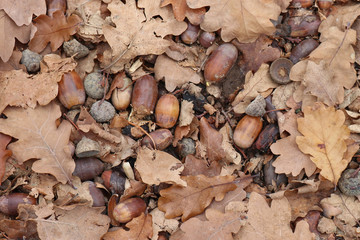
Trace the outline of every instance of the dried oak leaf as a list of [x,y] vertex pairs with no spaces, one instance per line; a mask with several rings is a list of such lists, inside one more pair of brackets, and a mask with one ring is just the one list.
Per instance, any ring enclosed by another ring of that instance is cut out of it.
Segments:
[[297,122],[298,116],[293,108],[291,110],[279,118],[278,117],[279,128],[281,124],[281,129],[287,131],[290,135],[277,141],[270,146],[270,148],[273,154],[281,155],[271,164],[275,167],[275,172],[281,174],[279,173],[291,174],[295,176],[299,175],[303,168],[307,176],[311,176],[316,170],[316,165],[310,160],[310,156],[302,152],[299,148],[296,143],[296,137],[302,135],[297,129]]
[[208,162],[204,159],[199,159],[192,155],[188,155],[185,157],[184,164],[184,169],[181,174],[182,176],[186,176],[190,175],[194,176],[202,174],[208,177],[218,176],[219,175],[221,170],[221,166],[218,162],[214,161],[208,166]]
[[29,75],[22,70],[0,71],[0,113],[4,110],[6,106],[17,106],[34,108],[36,104],[45,105],[52,101],[58,95],[58,83],[61,79],[64,73],[71,71],[75,68],[76,62],[70,58],[62,58],[56,54],[45,55],[41,64],[41,74]]
[[190,22],[195,25],[200,25],[202,16],[205,14],[206,10],[204,7],[196,9],[191,9],[187,4],[186,0],[162,0],[161,3],[161,7],[167,6],[167,5],[171,4],[175,18],[179,21],[184,21],[185,17],[187,17]]
[[265,35],[261,34],[254,42],[248,43],[241,43],[236,40],[233,41],[233,43],[242,53],[242,57],[239,64],[246,74],[249,71],[256,72],[260,68],[261,64],[271,62],[279,58],[280,56],[280,52],[279,48],[275,48],[271,46],[272,40]]
[[54,240],[57,239],[81,239],[98,240],[108,231],[110,220],[108,216],[101,214],[104,210],[105,207],[93,207],[82,205],[72,205],[64,207],[54,207],[54,212],[51,216],[44,219],[37,219],[37,229],[40,239]]
[[122,228],[120,228],[117,230],[109,232],[108,232],[100,239],[107,240],[121,240],[125,239],[130,240],[140,240],[151,239],[152,235],[153,235],[152,222],[152,217],[150,214],[146,214],[146,216],[143,212],[140,216],[135,218],[130,222],[125,225],[129,230],[126,230]]
[[311,155],[310,158],[321,171],[321,175],[335,184],[337,184],[342,172],[346,167],[357,150],[358,146],[352,143],[355,141],[349,139],[350,133],[348,126],[344,125],[345,119],[344,113],[340,110],[335,111],[334,107],[326,107],[321,103],[317,103],[312,107],[304,107],[304,118],[298,118],[297,120],[299,132],[304,136],[296,136],[296,142],[299,148],[303,153]]
[[210,32],[215,32],[221,28],[221,37],[224,41],[228,42],[235,38],[240,42],[246,43],[255,41],[261,34],[270,35],[275,32],[275,28],[273,24],[270,20],[276,20],[282,11],[277,0],[255,0],[251,1],[243,0],[227,0],[229,1],[215,0],[211,1],[205,0],[187,0],[187,3],[190,8],[194,9],[202,7],[209,6],[210,10],[205,14],[204,19],[200,26],[204,30]]
[[7,149],[6,149],[12,138],[11,137],[0,132],[0,184],[5,174],[6,168],[6,160],[12,155],[12,151]]
[[[110,55],[109,51],[104,51],[104,59],[102,64],[110,68],[112,72],[117,72],[123,69],[125,64],[137,56],[141,55],[154,54],[159,55],[163,53],[170,44],[168,40],[163,39],[164,35],[180,35],[186,28],[186,23],[180,22],[174,26],[173,21],[169,21],[166,19],[155,18],[147,19],[142,9],[137,8],[135,0],[130,0],[125,3],[119,0],[115,0],[108,4],[108,8],[111,12],[111,19],[116,26],[116,28],[110,25],[105,24],[103,27],[104,36],[113,51]],[[155,29],[162,30],[158,34]]]
[[182,186],[186,186],[186,182],[180,178],[180,174],[184,168],[182,164],[179,160],[167,153],[162,151],[156,150],[151,150],[147,148],[141,148],[138,153],[135,165],[136,170],[140,173],[141,178],[144,183],[149,184],[153,184],[157,185],[161,183],[161,182],[174,183],[178,184]]
[[32,173],[31,175],[29,184],[24,186],[24,188],[29,190],[32,192],[28,193],[36,198],[38,198],[39,194],[42,194],[46,200],[50,200],[51,201],[54,197],[54,193],[53,188],[58,182],[53,176],[46,174],[40,174]]
[[252,100],[256,98],[260,93],[264,97],[270,94],[269,89],[271,90],[279,85],[272,81],[269,72],[269,65],[265,64],[262,64],[256,73],[249,72],[246,74],[245,81],[244,89],[237,95],[232,104],[236,113],[244,113],[246,108]]
[[170,92],[174,91],[176,87],[180,87],[184,84],[190,82],[197,84],[200,83],[201,78],[200,75],[190,68],[186,68],[181,66],[176,62],[169,58],[161,54],[157,59],[154,67],[155,77],[158,81],[159,80],[164,78],[165,82],[165,88]]
[[19,40],[20,42],[25,44],[26,43],[30,40],[30,36],[32,27],[32,25],[22,26],[17,26],[13,20],[2,10],[0,10],[0,28],[3,34],[1,34],[0,43],[0,58],[1,58],[3,62],[7,62],[10,58],[13,52],[13,51],[15,44],[15,38]]
[[30,24],[32,20],[33,14],[37,16],[41,15],[42,14],[46,14],[46,4],[45,0],[15,0],[17,1],[9,0],[2,0],[0,3],[0,9],[3,9],[12,20],[19,26],[25,25],[29,25]]
[[226,160],[225,159],[225,152],[222,146],[223,139],[223,135],[215,129],[210,125],[205,117],[200,118],[200,143],[206,147],[206,154],[208,158],[210,163],[214,161]]
[[248,206],[247,221],[244,227],[242,227],[234,239],[238,240],[242,239],[255,240],[275,240],[282,239],[301,240],[305,239],[307,240],[314,239],[315,235],[310,232],[308,223],[303,220],[296,224],[295,232],[293,232],[290,225],[291,217],[291,211],[289,202],[285,197],[277,200],[272,200],[270,208],[264,197],[253,191],[250,196]]
[[[227,240],[233,240],[232,233],[237,233],[240,229],[245,223],[244,217],[239,214],[239,212],[232,211],[228,211],[224,213],[220,211],[213,209],[209,209],[205,211],[206,218],[209,220],[205,221],[202,221],[194,217],[188,220],[181,225],[181,230],[185,232],[185,234],[182,239],[187,240],[197,239],[198,240],[218,239]],[[198,230],[201,229],[201,231]]]
[[168,232],[168,233],[172,235],[172,233],[176,231],[179,227],[179,221],[175,219],[166,219],[165,216],[164,212],[161,211],[157,208],[156,208],[150,212],[151,216],[152,216],[153,226],[153,239],[156,240],[158,239],[158,233],[162,231]]
[[236,178],[233,176],[217,176],[210,178],[206,177],[203,175],[199,175],[195,176],[183,176],[182,179],[187,182],[187,188],[180,185],[174,185],[169,188],[160,191],[161,196],[158,201],[158,208],[165,213],[165,218],[174,218],[182,215],[181,219],[183,222],[194,216],[195,216],[203,212],[206,207],[212,202],[213,198],[217,201],[221,201],[227,192],[231,191],[236,189],[236,185],[232,181]]
[[70,36],[75,34],[79,25],[83,21],[80,17],[76,15],[71,15],[66,19],[65,15],[59,10],[55,12],[51,17],[46,15],[41,15],[33,20],[34,24],[37,29],[34,36],[29,43],[29,49],[35,52],[41,52],[50,42],[51,49],[54,53],[64,42],[70,40]]
[[3,113],[7,116],[7,119],[0,119],[0,132],[4,133],[18,139],[19,140],[9,145],[9,149],[12,150],[14,158],[21,164],[30,159],[40,159],[33,163],[32,170],[38,173],[48,173],[56,177],[58,181],[64,184],[71,181],[72,173],[75,168],[75,163],[71,156],[70,150],[67,146],[71,131],[71,124],[64,120],[57,128],[56,121],[61,115],[60,106],[52,102],[45,106],[39,106],[34,109],[29,108],[27,109],[12,107],[7,107]]

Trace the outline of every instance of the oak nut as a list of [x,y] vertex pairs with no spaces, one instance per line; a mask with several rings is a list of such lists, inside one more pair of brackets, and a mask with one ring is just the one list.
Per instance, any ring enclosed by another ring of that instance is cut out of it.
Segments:
[[87,181],[89,189],[88,187],[91,196],[93,200],[93,205],[91,206],[96,207],[105,206],[105,199],[102,191],[98,188],[97,188],[95,183],[91,181]]
[[145,201],[140,198],[130,198],[116,205],[113,211],[113,216],[115,220],[121,223],[126,223],[139,216],[143,213],[145,212],[147,206],[146,205]]
[[[148,134],[151,136],[155,143],[156,149],[160,150],[164,150],[165,149],[172,143],[173,137],[173,136],[170,130],[166,129],[158,129]],[[143,146],[147,146],[149,148],[153,149],[154,147],[154,145],[152,141],[149,136],[145,136],[141,142],[142,147]]]
[[216,38],[216,37],[215,33],[211,32],[207,32],[205,31],[201,33],[199,37],[199,41],[201,45],[205,48],[207,48],[211,46],[214,42]]
[[265,107],[266,107],[266,103],[265,100],[262,95],[258,95],[247,107],[245,111],[246,114],[250,116],[258,117],[262,117],[266,112]]
[[200,31],[200,27],[195,25],[193,25],[190,23],[188,23],[188,27],[187,28],[181,35],[181,40],[186,44],[192,44],[192,43],[196,42],[197,39]]
[[292,49],[291,54],[289,58],[294,64],[298,62],[301,58],[303,58],[307,56],[315,49],[319,46],[319,42],[311,38],[302,41]]
[[270,75],[272,79],[275,83],[282,84],[286,84],[292,81],[290,79],[289,77],[290,71],[293,65],[293,62],[286,58],[278,58],[271,64],[270,69]]
[[105,187],[111,191],[113,193],[115,193],[119,195],[122,195],[125,189],[125,187],[126,177],[124,176],[118,172],[110,170],[109,170],[102,172],[101,178],[103,179]]
[[[121,88],[116,88],[112,93],[112,102],[114,107],[118,110],[125,110],[129,105],[131,100],[132,88],[132,82],[130,78],[128,78],[126,77],[122,79],[123,85],[123,87]],[[115,82],[116,78],[116,76],[114,80]]]
[[94,99],[102,99],[104,96],[105,92],[107,92],[109,88],[109,84],[107,78],[105,78],[102,74],[95,72],[87,75],[84,80],[84,85],[86,93],[88,96]]
[[176,123],[180,112],[180,108],[178,99],[173,95],[171,94],[164,94],[158,101],[155,111],[155,116],[157,125],[163,128],[169,128],[173,127]]
[[333,4],[333,0],[317,0],[317,4],[320,9],[323,10],[327,10],[331,8]]
[[242,148],[248,148],[253,144],[260,133],[262,128],[263,123],[260,117],[254,117],[246,115],[239,121],[239,122],[236,127],[233,136],[234,143],[239,147]]
[[65,107],[68,109],[84,104],[86,96],[85,93],[83,82],[79,75],[74,71],[73,71],[69,73],[64,73],[61,80],[58,84],[58,97],[60,101],[63,105]]
[[92,105],[90,111],[91,116],[99,123],[108,122],[115,116],[116,111],[112,104],[111,103],[107,101],[103,101],[99,100]]
[[204,70],[204,76],[206,81],[211,82],[218,82],[225,78],[230,69],[232,68],[236,61],[238,56],[238,51],[236,47],[232,44],[230,43],[225,43],[221,45],[218,48],[212,52],[205,65]]
[[297,8],[308,8],[312,6],[314,2],[314,0],[292,0],[291,5],[292,7]]
[[102,173],[104,169],[104,163],[98,159],[93,157],[89,157],[91,158],[81,158],[76,160],[75,163],[75,169],[73,173],[74,176],[78,176],[82,181],[90,180]]
[[0,197],[0,212],[10,216],[15,216],[19,213],[17,211],[18,209],[18,205],[21,204],[30,204],[35,205],[37,200],[33,197],[25,193],[12,193],[8,195]]
[[158,94],[158,88],[156,80],[150,75],[146,75],[136,80],[133,90],[132,96],[131,103],[136,114],[141,115],[149,115],[153,113],[155,106]]
[[76,156],[80,158],[91,157],[96,156],[100,151],[100,147],[99,143],[93,140],[86,137],[84,137],[77,143],[75,151]]

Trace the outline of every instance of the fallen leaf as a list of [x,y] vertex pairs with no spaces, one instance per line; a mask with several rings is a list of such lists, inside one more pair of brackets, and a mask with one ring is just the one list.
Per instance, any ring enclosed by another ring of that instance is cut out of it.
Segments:
[[220,174],[221,168],[220,164],[219,163],[215,161],[210,164],[210,166],[208,166],[208,164],[206,160],[197,158],[195,156],[191,155],[187,155],[185,158],[184,163],[184,169],[181,174],[183,176],[190,176],[188,175],[194,176],[202,174],[208,177],[218,176]]
[[59,182],[53,176],[45,174],[39,174],[33,173],[32,175],[31,173],[30,181],[28,185],[24,186],[25,189],[29,189],[32,192],[28,193],[36,198],[38,198],[40,194],[44,196],[44,199],[52,201],[54,197],[54,193],[53,188]]
[[279,128],[288,132],[291,135],[276,141],[270,147],[273,154],[280,155],[272,164],[275,168],[275,172],[279,174],[283,173],[287,174],[291,174],[295,176],[299,175],[303,168],[307,176],[311,176],[316,170],[316,166],[311,160],[309,155],[305,154],[301,151],[296,143],[296,137],[302,134],[297,130],[298,126],[297,122],[298,116],[293,108],[289,112],[285,113],[282,117],[278,118]]
[[41,64],[41,73],[34,75],[29,75],[22,70],[16,70],[0,72],[0,113],[4,110],[7,105],[12,106],[29,107],[34,108],[38,102],[41,105],[46,105],[56,97],[58,93],[58,83],[61,79],[64,73],[72,71],[76,67],[76,62],[70,58],[62,58],[57,55],[52,54],[44,56],[43,60],[43,64]]
[[41,15],[42,14],[46,14],[46,4],[45,0],[19,0],[15,1],[11,0],[2,0],[0,3],[0,9],[3,9],[12,20],[19,26],[25,25],[29,25],[31,23],[33,16],[33,14],[37,16]]
[[135,165],[136,170],[140,173],[141,178],[144,183],[149,184],[153,184],[157,185],[163,182],[170,183],[174,183],[178,184],[182,186],[186,186],[186,182],[180,178],[180,174],[184,168],[182,164],[179,160],[167,153],[162,151],[156,150],[151,150],[147,148],[141,148],[138,153]]
[[190,22],[195,25],[199,25],[201,22],[201,17],[205,14],[206,10],[203,6],[203,8],[196,9],[192,9],[188,7],[186,0],[163,0],[161,3],[161,7],[163,7],[171,4],[175,18],[179,21],[184,21],[185,17],[187,17]]
[[5,174],[6,168],[6,162],[8,158],[12,155],[12,151],[7,149],[7,145],[9,144],[12,139],[11,137],[2,133],[0,133],[0,184]]
[[296,142],[299,148],[303,153],[311,155],[310,159],[315,163],[317,167],[321,170],[320,174],[327,179],[336,184],[341,175],[342,171],[346,168],[351,159],[352,156],[356,151],[348,158],[345,154],[348,148],[346,140],[350,137],[350,132],[346,125],[344,125],[345,119],[344,113],[340,110],[335,111],[334,107],[326,107],[321,103],[317,103],[312,108],[307,106],[304,110],[304,118],[297,118],[299,132],[305,136],[296,136]]
[[195,176],[184,176],[181,178],[187,182],[187,188],[180,185],[174,185],[169,188],[160,191],[161,196],[158,201],[158,208],[165,213],[165,218],[172,218],[183,215],[181,219],[183,222],[194,216],[195,216],[203,212],[206,207],[212,202],[213,198],[217,201],[221,201],[227,192],[234,190],[236,186],[233,182],[235,176],[218,176],[210,178],[206,177],[203,175],[199,175]]
[[310,232],[308,224],[303,220],[296,224],[295,232],[293,232],[290,225],[291,217],[291,212],[288,200],[284,198],[277,200],[272,200],[270,208],[264,197],[255,192],[252,192],[249,199],[247,218],[248,217],[245,226],[241,228],[239,232],[234,239],[263,240],[292,239],[296,239],[300,240],[305,239],[314,239],[314,234]]
[[289,98],[292,97],[299,83],[295,82],[292,82],[285,85],[281,85],[276,88],[275,89],[272,94],[272,103],[275,107],[277,109],[287,108],[287,107],[286,103]]
[[237,165],[238,165],[241,163],[242,159],[241,154],[234,149],[232,140],[231,136],[232,130],[228,122],[219,130],[219,133],[221,133],[223,137],[223,142],[222,140],[221,146],[224,150],[225,152],[225,156],[224,154],[223,158],[225,161],[226,162],[233,163]]
[[59,10],[54,12],[52,16],[42,15],[34,19],[34,24],[37,29],[34,36],[29,43],[29,49],[35,52],[40,52],[50,43],[51,49],[54,53],[64,42],[70,40],[70,36],[75,34],[77,29],[79,25],[82,21],[82,19],[76,15],[72,15],[66,18],[64,14]]
[[[224,213],[214,209],[209,209],[205,211],[207,221],[202,221],[194,217],[188,220],[181,225],[181,230],[185,232],[185,234],[182,239],[186,240],[186,239],[190,240],[194,239],[201,240],[216,239],[229,240],[233,240],[232,233],[236,233],[241,229],[239,228],[245,224],[244,216],[240,215],[239,212],[232,211],[228,211]],[[200,232],[199,229],[203,229]]]
[[110,220],[108,216],[101,214],[104,210],[105,207],[92,207],[80,205],[71,205],[73,206],[61,207],[54,207],[55,212],[49,217],[45,219],[37,219],[37,229],[40,239],[45,239],[49,240],[56,239],[80,239],[97,240],[101,238],[107,231],[109,227]]
[[186,100],[182,100],[181,103],[180,113],[179,117],[179,121],[178,126],[181,127],[187,126],[190,125],[194,117],[195,117],[193,108],[194,106],[195,105],[191,102]]
[[165,218],[165,214],[157,208],[156,208],[150,212],[151,217],[152,215],[153,227],[153,240],[157,240],[158,238],[158,233],[162,231],[163,231],[167,232],[171,234],[176,231],[179,227],[179,221],[175,219],[167,219]]
[[82,204],[87,204],[90,206],[94,205],[93,204],[93,199],[89,189],[89,181],[85,182],[81,182],[80,178],[76,177],[75,176],[72,180],[72,187],[68,184],[59,184],[54,187],[54,190],[57,196],[56,201],[52,201],[58,206],[61,206],[81,203]]
[[186,83],[191,82],[196,84],[200,83],[201,77],[195,71],[190,68],[186,68],[179,65],[178,63],[163,55],[162,55],[157,58],[154,68],[155,76],[156,80],[160,80],[164,78],[165,82],[165,87],[169,92],[173,92],[176,87],[180,87]]
[[38,173],[49,173],[56,177],[57,180],[64,184],[71,181],[72,173],[76,167],[71,155],[70,151],[67,147],[69,140],[71,129],[71,124],[64,120],[57,128],[56,121],[61,115],[60,106],[53,102],[45,106],[39,106],[34,109],[27,109],[12,107],[7,108],[3,113],[7,116],[7,119],[0,119],[0,132],[4,133],[18,139],[18,141],[10,144],[9,148],[13,153],[14,158],[21,164],[30,159],[40,159],[33,163],[32,170]]
[[151,238],[153,233],[152,226],[152,217],[150,214],[146,214],[146,216],[143,212],[140,216],[135,218],[130,222],[125,225],[129,230],[128,231],[122,228],[119,228],[119,229],[115,231],[108,232],[100,239],[109,240],[121,240],[125,239],[130,240],[143,240]]
[[204,19],[200,26],[204,30],[210,32],[215,32],[221,28],[221,38],[226,42],[228,42],[235,38],[240,42],[246,43],[255,41],[261,34],[271,35],[275,32],[275,28],[270,19],[276,20],[281,13],[281,9],[277,2],[278,1],[270,0],[267,1],[261,0],[248,1],[244,0],[239,1],[237,0],[230,0],[226,1],[218,0],[211,1],[203,0],[187,0],[187,3],[190,8],[195,9],[208,6],[211,9],[205,13]]
[[236,40],[232,43],[242,52],[242,56],[238,64],[239,64],[245,73],[249,71],[256,72],[260,67],[264,63],[268,63],[274,61],[280,57],[280,50],[277,48],[271,46],[272,40],[265,35],[261,34],[254,42],[248,43],[241,43]]
[[17,26],[13,20],[6,14],[4,10],[0,10],[0,29],[2,29],[2,32],[7,34],[2,34],[0,39],[0,56],[3,62],[7,62],[10,58],[13,52],[13,51],[15,44],[15,38],[19,40],[20,42],[25,44],[26,43],[30,40],[30,36],[32,27],[32,25],[24,26]]
[[[142,9],[138,9],[134,0],[127,1],[126,4],[119,0],[115,0],[108,4],[108,8],[111,13],[111,19],[116,26],[116,28],[108,24],[104,24],[103,27],[104,36],[112,50],[110,61],[104,54],[106,58],[102,64],[113,64],[109,67],[113,72],[117,72],[123,69],[125,64],[134,58],[140,55],[154,54],[159,55],[163,53],[170,44],[168,41],[157,35],[154,31],[154,29],[161,29],[164,35],[172,34],[179,35],[186,29],[186,23],[180,21],[174,28],[173,21],[169,22],[165,19],[153,18],[147,20]],[[122,57],[116,63],[112,63],[113,60],[117,60],[118,56]]]

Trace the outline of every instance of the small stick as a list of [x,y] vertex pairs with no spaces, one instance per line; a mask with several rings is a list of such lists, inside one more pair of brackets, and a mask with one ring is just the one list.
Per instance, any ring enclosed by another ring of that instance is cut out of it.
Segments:
[[154,149],[157,150],[156,145],[154,140],[149,133],[147,133],[144,129],[137,125],[129,121],[128,122],[129,124],[137,128],[145,134],[150,138],[154,146]]

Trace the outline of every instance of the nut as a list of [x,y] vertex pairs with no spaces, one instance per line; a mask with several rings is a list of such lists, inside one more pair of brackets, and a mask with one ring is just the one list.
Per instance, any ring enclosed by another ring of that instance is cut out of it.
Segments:
[[69,57],[74,56],[75,59],[79,59],[84,57],[88,55],[89,53],[89,49],[85,46],[79,42],[75,39],[63,43],[63,48],[66,55],[67,56]]
[[115,109],[110,102],[106,101],[104,101],[102,102],[101,100],[96,102],[91,106],[90,112],[91,116],[98,122],[100,123],[105,122],[109,122],[115,115],[116,111]]
[[292,81],[290,79],[289,77],[290,71],[293,65],[292,61],[286,58],[279,58],[273,62],[270,67],[270,75],[273,81],[279,84],[286,84]]
[[164,94],[158,101],[155,111],[155,116],[157,125],[164,128],[169,128],[173,127],[176,123],[180,112],[180,108],[178,99],[173,95],[171,94]]
[[[173,137],[172,133],[167,129],[159,129],[154,131],[149,134],[153,139],[158,150],[163,150],[165,149],[172,143]],[[153,143],[149,136],[146,136],[142,139],[141,144],[141,145],[153,149],[154,147]]]
[[266,107],[266,103],[265,100],[262,95],[258,95],[247,107],[245,111],[246,114],[250,116],[258,117],[262,117],[266,112],[265,107]]
[[61,80],[58,84],[58,97],[63,106],[69,109],[80,106],[80,105],[84,104],[86,96],[82,79],[79,76],[75,71],[73,71],[69,73],[64,73]]
[[144,116],[152,114],[155,107],[156,102],[158,94],[158,89],[156,80],[152,76],[148,75],[147,75],[136,80],[133,90],[132,98],[131,102],[134,110],[136,114]]
[[132,219],[141,215],[141,213],[145,212],[146,208],[147,207],[145,201],[140,198],[130,198],[116,205],[113,211],[113,216],[115,220],[121,223],[125,223],[131,221]]
[[76,166],[74,171],[72,175],[77,176],[83,181],[90,180],[102,173],[104,169],[104,163],[98,159],[93,157],[89,158],[81,158],[76,160],[75,162]]
[[[102,74],[95,72],[90,74],[89,74],[85,77],[84,81],[84,85],[86,93],[88,96],[94,99],[100,99],[104,97],[105,92],[107,92],[109,88],[109,83],[104,81],[108,81]],[[105,90],[105,85],[107,86]]]
[[234,133],[233,138],[234,142],[238,147],[243,148],[249,148],[254,142],[260,133],[262,128],[263,123],[260,117],[254,117],[246,115],[245,115],[239,122],[236,127]]
[[21,64],[24,64],[26,68],[29,73],[35,73],[39,71],[40,67],[40,61],[42,60],[42,56],[40,54],[33,52],[28,49],[27,49],[22,52]]
[[[129,105],[131,100],[132,88],[132,82],[130,78],[125,78],[127,77],[123,78],[123,87],[121,88],[116,88],[112,93],[112,102],[114,107],[118,110],[125,110]],[[115,82],[116,78],[116,76],[114,80]],[[116,75],[119,76],[121,75]]]
[[100,150],[100,146],[98,142],[94,141],[91,139],[84,137],[78,142],[78,143],[76,146],[75,153],[77,157],[81,158],[88,157],[92,157],[96,156],[99,152]]
[[343,172],[341,177],[339,180],[338,185],[341,192],[348,196],[356,196],[360,195],[360,175],[358,171],[355,175],[355,169],[348,169]]

